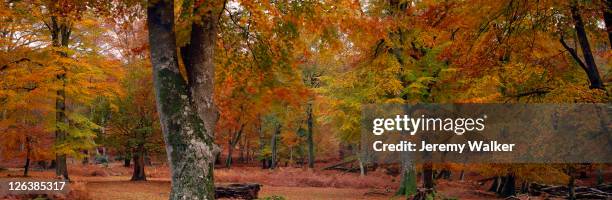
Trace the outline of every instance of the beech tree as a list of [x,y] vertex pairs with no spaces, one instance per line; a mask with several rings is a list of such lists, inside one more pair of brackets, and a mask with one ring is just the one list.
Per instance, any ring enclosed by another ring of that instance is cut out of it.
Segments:
[[[172,186],[170,199],[214,199],[214,184],[213,179],[214,157],[216,149],[213,136],[213,128],[216,121],[213,100],[214,66],[212,62],[219,14],[224,7],[225,1],[214,1],[198,2],[185,9],[189,15],[188,19],[191,29],[189,40],[180,57],[177,51],[174,10],[174,0],[161,0],[150,3],[147,8],[147,17],[154,84],[158,110],[172,176]],[[185,79],[181,74],[179,67],[179,60],[182,56],[185,66]]]

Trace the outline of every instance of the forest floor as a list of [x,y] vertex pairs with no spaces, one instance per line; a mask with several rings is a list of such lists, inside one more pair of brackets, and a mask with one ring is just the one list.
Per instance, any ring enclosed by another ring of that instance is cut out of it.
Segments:
[[[263,185],[259,194],[259,198],[278,196],[289,199],[403,199],[394,196],[398,183],[397,177],[385,174],[382,170],[371,172],[365,177],[360,177],[358,173],[346,173],[338,171],[326,171],[287,167],[282,167],[275,170],[268,170],[253,166],[238,166],[231,169],[221,168],[215,170],[215,182],[219,184],[230,183],[258,183]],[[80,199],[92,199],[96,200],[115,199],[144,199],[148,200],[167,199],[170,188],[169,169],[165,166],[146,166],[147,181],[130,182],[131,168],[124,167],[119,163],[114,163],[109,166],[95,165],[70,165],[69,170],[72,181],[72,190],[77,192]],[[465,181],[455,181],[438,180],[436,187],[438,194],[448,199],[496,199],[494,193],[486,192],[487,186],[476,184],[477,180],[482,177],[467,172]],[[30,178],[53,178],[55,172],[51,170],[33,170]],[[20,177],[23,172],[18,169],[11,169],[0,172],[0,179]]]

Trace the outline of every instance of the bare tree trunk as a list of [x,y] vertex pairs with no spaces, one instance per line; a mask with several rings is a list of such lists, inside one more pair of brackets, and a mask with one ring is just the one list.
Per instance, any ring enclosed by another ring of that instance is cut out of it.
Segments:
[[[240,148],[239,161],[242,163],[246,162],[245,161],[245,141],[243,140],[241,140],[240,145],[239,144]],[[246,138],[245,136],[244,138]]]
[[84,150],[83,152],[85,156],[82,160],[82,164],[85,165],[89,164],[89,150]]
[[226,160],[226,167],[229,168],[231,167],[233,152],[233,151],[240,140],[242,133],[246,124],[242,124],[240,128],[236,134],[235,133],[235,138],[231,138],[230,136],[230,139],[228,143],[228,156]]
[[364,164],[364,163],[360,157],[358,160],[360,172],[360,176],[363,177],[367,175],[367,170]]
[[604,20],[606,27],[607,32],[610,44],[611,49],[612,47],[612,0],[605,0],[605,3],[603,8],[604,16]]
[[214,199],[215,193],[213,181],[214,156],[217,149],[214,143],[213,134],[213,128],[216,121],[216,116],[212,100],[212,92],[214,73],[214,66],[212,62],[216,28],[216,20],[221,9],[217,10],[215,6],[211,6],[211,1],[204,4],[215,8],[211,11],[204,9],[193,9],[203,14],[201,20],[193,24],[190,43],[186,62],[188,81],[184,80],[179,71],[174,25],[174,0],[160,0],[150,3],[147,8],[151,61],[153,66],[154,86],[161,125],[172,176],[171,192],[168,199]]
[[231,137],[229,142],[228,140],[228,154],[226,160],[226,167],[229,168],[231,167],[233,153],[234,145],[232,145]]
[[501,181],[499,176],[496,176],[493,180],[491,186],[488,191],[495,192],[497,192]]
[[576,199],[575,190],[575,179],[573,175],[571,173],[570,176],[568,184],[568,200],[574,200]]
[[281,125],[279,124],[278,124],[275,131],[272,136],[271,141],[271,145],[272,153],[270,167],[271,169],[275,169],[276,168],[277,160],[277,137],[280,133],[281,129]]
[[423,187],[429,189],[434,188],[434,183],[433,168],[433,164],[429,162],[427,162],[423,164],[423,173],[424,177],[423,182]]
[[313,115],[313,107],[312,102],[310,102],[307,107],[307,116],[308,114],[307,121],[308,131],[307,135],[308,151],[308,159],[309,157],[308,164],[309,168],[314,168],[315,156],[314,148],[313,131],[314,118]]
[[502,186],[500,194],[504,197],[508,197],[511,196],[516,195],[516,178],[514,174],[512,173],[508,173]]
[[134,152],[133,160],[134,164],[133,172],[132,176],[131,181],[146,181],[145,169],[145,162],[144,157],[145,159],[145,153],[144,144],[139,144],[137,148],[136,152]]
[[126,154],[124,158],[123,157],[124,162],[123,166],[126,167],[130,167],[131,165],[131,161],[130,157],[131,157],[133,156],[129,156]]
[[26,178],[29,174],[29,170],[31,161],[31,148],[32,150],[31,143],[31,138],[30,136],[26,136],[26,159],[24,167],[24,175]]
[[267,167],[267,160],[264,156],[265,142],[265,136],[262,127],[262,120],[260,115],[259,117],[258,131],[259,133],[259,156],[261,160],[262,165],[262,169],[266,169]]

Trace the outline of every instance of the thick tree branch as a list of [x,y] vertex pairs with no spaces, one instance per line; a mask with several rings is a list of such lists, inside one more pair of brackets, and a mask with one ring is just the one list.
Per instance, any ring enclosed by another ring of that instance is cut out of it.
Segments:
[[586,71],[587,70],[587,66],[585,64],[579,56],[575,49],[571,48],[565,41],[563,36],[561,36],[561,37],[559,40],[562,45],[570,54],[579,65],[580,67]]

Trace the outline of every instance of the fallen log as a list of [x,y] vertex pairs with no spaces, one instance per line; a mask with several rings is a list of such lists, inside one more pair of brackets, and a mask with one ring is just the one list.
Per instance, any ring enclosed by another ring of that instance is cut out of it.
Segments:
[[[609,187],[612,185],[600,185],[593,187],[584,187],[586,186],[575,187],[574,192],[575,190],[575,199],[612,199],[612,193],[608,192],[612,187]],[[529,191],[530,195],[538,196],[544,193],[551,196],[557,197],[564,198],[568,197],[569,193],[568,187],[564,186],[555,186],[533,183],[531,184]]]
[[612,193],[612,184],[601,184],[594,187],[597,189],[608,193]]
[[256,183],[247,183],[243,184],[239,184],[217,185],[215,187],[215,199],[222,198],[241,199],[250,200],[258,198],[258,192],[260,191],[261,185]]
[[357,160],[357,158],[355,157],[352,157],[348,158],[338,163],[322,168],[322,170],[328,170],[336,168],[343,165],[351,163]]
[[576,199],[607,199],[611,196],[606,195],[590,193],[576,193],[575,195]]

